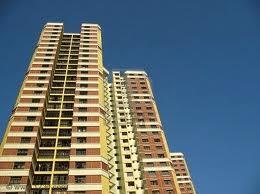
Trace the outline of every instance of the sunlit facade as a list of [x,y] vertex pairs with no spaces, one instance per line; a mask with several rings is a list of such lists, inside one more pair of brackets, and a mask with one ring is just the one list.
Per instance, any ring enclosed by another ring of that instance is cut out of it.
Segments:
[[47,23],[42,31],[36,48],[34,52],[8,123],[5,134],[2,140],[0,154],[0,193],[21,193],[44,194],[50,193],[101,194],[181,194],[181,192],[171,156],[164,133],[148,76],[145,71],[113,71],[110,75],[103,65],[102,52],[101,29],[99,25],[85,23],[81,25],[80,33],[65,33],[63,23]]

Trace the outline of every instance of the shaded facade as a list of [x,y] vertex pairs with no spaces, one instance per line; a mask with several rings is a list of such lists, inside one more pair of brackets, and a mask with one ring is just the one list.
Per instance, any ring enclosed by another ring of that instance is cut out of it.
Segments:
[[0,193],[31,193],[35,194],[56,193],[94,194],[117,193],[137,194],[141,193],[156,194],[181,194],[174,167],[162,126],[148,76],[144,71],[129,71],[123,72],[113,71],[111,77],[103,65],[102,52],[101,30],[98,24],[81,24],[80,33],[65,33],[63,23],[47,23],[42,31],[11,115],[1,144],[0,157]]

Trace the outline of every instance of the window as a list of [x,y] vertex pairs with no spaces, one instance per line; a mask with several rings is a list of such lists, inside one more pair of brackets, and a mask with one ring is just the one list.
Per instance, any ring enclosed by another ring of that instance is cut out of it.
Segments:
[[154,138],[154,142],[160,142],[160,139],[156,138],[155,140]]
[[156,172],[154,171],[148,171],[148,175],[151,176],[155,176],[156,174]]
[[128,177],[133,176],[133,172],[127,172],[127,175]]
[[38,107],[30,107],[29,110],[30,112],[34,112],[38,110]]
[[169,185],[171,184],[171,180],[164,180],[164,184]]
[[30,137],[21,137],[21,143],[30,143],[31,139]]
[[144,150],[150,150],[150,146],[144,146]]
[[145,154],[145,158],[152,158],[152,155],[150,154]]
[[129,151],[131,149],[128,147],[124,147],[124,151]]
[[24,128],[24,132],[28,132],[33,131],[33,126],[25,126]]
[[13,176],[15,177],[11,177],[10,180],[9,184],[19,184],[21,180],[22,177],[20,176]]
[[130,155],[125,155],[125,159],[130,159]]
[[[79,94],[82,95],[88,95],[88,92],[86,91],[80,91]],[[81,85],[81,87],[82,87],[82,86]]]
[[154,190],[153,189],[152,194],[160,194],[159,190]]
[[149,184],[154,185],[158,185],[158,181],[157,180],[153,180],[149,182],[151,183]]
[[76,149],[76,155],[86,155],[86,149]]
[[83,176],[75,176],[75,183],[85,183],[85,178],[87,177]]
[[170,174],[169,171],[161,171],[162,176],[165,176]]
[[33,91],[34,94],[42,94],[44,92],[42,91]]
[[[38,83],[35,85],[38,87],[44,87],[44,84]],[[41,73],[43,73],[42,71]],[[46,72],[47,74],[47,71]]]
[[78,117],[78,121],[82,121],[80,122],[84,121],[82,122],[87,121],[87,117]]
[[153,162],[149,162],[145,164],[147,165],[145,166],[150,167],[154,167],[154,163]]
[[35,98],[37,99],[32,99],[32,103],[39,103],[40,101],[40,99]]
[[86,168],[86,162],[76,162],[76,168],[81,169],[82,168]]
[[87,127],[81,126],[82,127],[77,127],[77,131],[80,132],[86,132],[87,131]]
[[166,194],[174,194],[173,191],[174,190],[166,190]]
[[[83,88],[87,88],[88,86],[88,84],[80,84],[80,87]],[[87,94],[86,93],[86,95],[87,95]]]
[[130,163],[126,163],[126,167],[132,167],[132,164]]
[[42,76],[38,77],[38,80],[45,80],[47,78],[45,77]]
[[82,107],[78,108],[78,111],[81,112],[86,112],[87,110],[87,108],[83,108]]
[[18,149],[17,151],[17,155],[27,155],[28,154],[28,150],[26,149]]
[[79,99],[79,103],[87,103],[87,99]]
[[142,142],[149,142],[148,139],[142,139]]
[[158,154],[159,159],[160,158],[164,158],[164,154]]
[[31,122],[36,120],[36,117],[34,116],[28,116],[26,120]]
[[84,137],[78,137],[77,139],[77,143],[86,143],[86,138]]
[[128,186],[135,186],[134,182],[133,181],[129,181],[131,182],[128,182]]
[[14,162],[13,170],[14,169],[24,169],[25,162]]

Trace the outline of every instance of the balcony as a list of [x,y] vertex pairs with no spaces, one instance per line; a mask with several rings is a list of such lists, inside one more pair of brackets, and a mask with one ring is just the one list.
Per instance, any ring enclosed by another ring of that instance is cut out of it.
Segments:
[[61,105],[59,104],[49,104],[47,107],[47,109],[60,109],[61,107]]
[[69,70],[68,73],[68,75],[74,75],[75,74],[76,76],[77,72],[78,71],[73,70]]
[[51,176],[47,175],[35,175],[34,177],[33,184],[36,185],[49,185],[50,184],[50,180]]
[[76,87],[76,83],[71,82],[67,82],[66,85],[66,87]]
[[58,147],[70,147],[71,145],[71,144],[70,140],[64,139],[60,139],[58,142]]
[[69,158],[70,156],[70,151],[64,150],[58,150],[57,153],[56,158]]
[[67,80],[71,81],[75,81],[76,80],[76,76],[69,76],[68,75]]
[[54,76],[54,80],[65,80],[65,76]]
[[58,63],[59,64],[66,64],[67,62],[67,60],[60,60],[59,58]]
[[60,122],[60,126],[63,127],[71,127],[72,125],[72,121],[70,120],[61,120]]
[[75,94],[75,90],[73,89],[65,89],[65,92],[63,93],[68,94]]
[[63,105],[63,109],[73,109],[74,105],[73,107],[73,103],[64,103]]
[[50,118],[55,117],[59,117],[59,111],[47,111],[46,117],[52,117]]
[[71,130],[64,130],[60,129],[59,134],[59,136],[71,136]]
[[43,130],[42,132],[42,136],[56,136],[57,135],[57,131],[55,130]]
[[64,101],[74,101],[74,96],[64,96]]
[[55,170],[58,171],[67,171],[69,167],[69,163],[67,162],[56,162],[55,166]]
[[76,66],[72,65],[74,66],[69,66],[68,69],[77,69],[77,66]]
[[55,140],[42,140],[41,145],[40,143],[40,147],[55,147]]
[[73,112],[71,111],[63,111],[61,116],[64,117],[72,117],[73,116]]
[[58,126],[58,120],[48,120],[46,119],[44,123],[44,126],[50,127],[53,126]]
[[68,181],[67,176],[68,175],[54,175],[53,185],[54,184],[58,185],[67,184]]
[[61,101],[62,99],[62,97],[60,96],[52,96],[48,99],[51,101]]
[[39,163],[38,163],[36,167],[36,171],[51,171],[52,169],[52,163],[50,162],[45,162],[47,163],[41,162]]
[[[63,87],[65,85],[61,82],[54,82],[52,85],[52,87]],[[56,72],[56,74],[57,74],[57,73]]]
[[53,158],[54,154],[54,151],[52,151],[40,150],[39,153],[38,158],[42,159]]
[[49,185],[50,184],[50,180],[34,180],[33,183],[35,185]]

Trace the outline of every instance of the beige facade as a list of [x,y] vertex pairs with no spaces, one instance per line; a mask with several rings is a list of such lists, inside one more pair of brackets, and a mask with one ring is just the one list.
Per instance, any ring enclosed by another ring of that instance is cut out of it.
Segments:
[[44,194],[50,193],[121,194],[180,194],[181,192],[172,160],[162,126],[148,76],[144,71],[129,71],[123,72],[113,71],[110,83],[109,72],[103,67],[101,32],[100,26],[96,24],[81,24],[80,33],[65,33],[63,23],[47,23],[42,31],[36,48],[26,74],[1,144],[0,157],[0,193],[21,193]]

